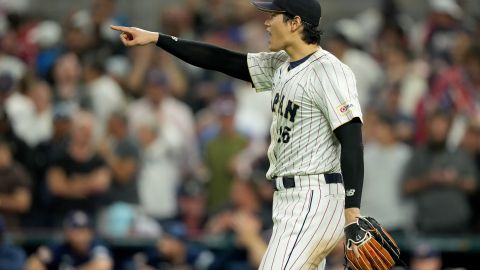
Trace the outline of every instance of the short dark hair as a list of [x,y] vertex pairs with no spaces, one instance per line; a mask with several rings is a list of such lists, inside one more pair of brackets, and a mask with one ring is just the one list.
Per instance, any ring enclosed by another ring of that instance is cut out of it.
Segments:
[[[316,44],[320,45],[321,39],[321,35],[324,33],[321,31],[319,26],[315,26],[307,22],[301,20],[302,26],[303,24],[302,40],[308,44]],[[291,14],[287,13],[283,13],[283,21],[286,22],[293,19],[295,16]]]

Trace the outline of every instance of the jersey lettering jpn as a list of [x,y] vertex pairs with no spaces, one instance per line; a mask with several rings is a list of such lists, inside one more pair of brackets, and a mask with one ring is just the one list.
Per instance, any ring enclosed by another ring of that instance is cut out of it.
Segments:
[[268,150],[270,166],[266,177],[270,179],[281,176],[312,175],[341,172],[340,161],[340,144],[332,131],[356,117],[362,119],[355,79],[353,72],[330,53],[324,50],[319,50],[294,69],[288,70],[289,58],[285,51],[275,52],[249,53],[247,59],[249,71],[255,88],[258,92],[263,91],[271,91],[271,108],[273,116],[270,132],[271,136],[271,143]]

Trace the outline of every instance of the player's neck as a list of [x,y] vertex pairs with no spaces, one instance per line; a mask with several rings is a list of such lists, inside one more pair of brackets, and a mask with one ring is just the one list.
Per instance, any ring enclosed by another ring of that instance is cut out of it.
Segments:
[[307,44],[303,42],[298,42],[300,43],[295,43],[291,45],[284,49],[290,57],[290,61],[296,61],[301,59],[316,52],[317,51],[322,48],[319,45],[315,44]]

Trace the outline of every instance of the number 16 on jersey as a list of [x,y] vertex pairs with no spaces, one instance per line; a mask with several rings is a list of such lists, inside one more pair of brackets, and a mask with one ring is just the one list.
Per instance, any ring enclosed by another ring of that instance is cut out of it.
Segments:
[[277,140],[277,143],[288,143],[290,140],[290,134],[291,128],[290,128],[286,126],[282,127],[282,125],[277,131],[279,136]]

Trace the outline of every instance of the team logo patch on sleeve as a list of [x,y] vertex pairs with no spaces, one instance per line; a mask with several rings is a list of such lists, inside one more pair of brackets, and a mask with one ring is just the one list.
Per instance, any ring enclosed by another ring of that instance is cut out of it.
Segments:
[[350,103],[346,104],[344,104],[340,105],[337,109],[340,114],[344,114],[350,111],[354,106],[354,104]]

